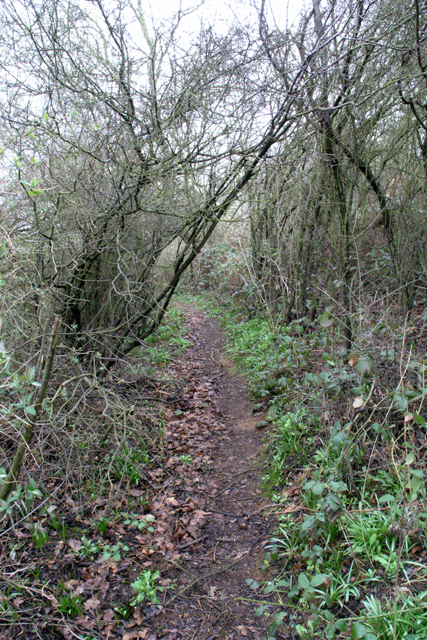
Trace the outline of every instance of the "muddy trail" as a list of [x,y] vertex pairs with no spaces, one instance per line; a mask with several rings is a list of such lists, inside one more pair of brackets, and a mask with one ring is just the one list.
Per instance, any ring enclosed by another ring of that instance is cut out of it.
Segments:
[[[179,638],[204,640],[225,639],[260,639],[266,637],[267,619],[255,616],[256,604],[253,591],[246,583],[247,578],[260,579],[264,555],[263,548],[268,541],[271,528],[266,501],[262,496],[261,481],[258,461],[262,445],[262,435],[254,428],[258,418],[254,417],[246,383],[242,376],[236,373],[224,353],[225,337],[214,320],[189,305],[181,305],[188,319],[189,331],[195,346],[186,353],[186,376],[191,382],[187,389],[189,397],[194,389],[205,389],[204,402],[198,403],[191,396],[186,421],[197,420],[200,434],[200,422],[206,420],[208,429],[202,438],[208,441],[205,459],[207,463],[199,470],[200,476],[199,482],[177,487],[174,494],[179,504],[185,499],[197,504],[200,510],[200,527],[193,531],[190,541],[176,547],[182,552],[171,573],[171,562],[166,561],[168,574],[173,576],[174,592],[169,591],[161,612],[153,626],[157,638]],[[168,426],[168,439],[173,439],[174,424],[173,419]],[[209,424],[214,425],[215,431],[210,431]],[[183,424],[181,415],[177,425]]]
[[[45,535],[39,545],[25,517],[6,529],[0,539],[0,640],[72,640],[76,638],[91,640],[212,640],[265,639],[269,619],[255,616],[258,595],[245,581],[263,579],[261,568],[272,527],[267,499],[262,495],[259,461],[263,435],[254,428],[260,417],[254,417],[246,383],[224,354],[225,337],[215,321],[190,305],[180,305],[186,317],[187,335],[194,345],[159,369],[155,380],[141,374],[109,385],[134,412],[133,453],[146,443],[139,434],[150,427],[147,405],[156,407],[155,437],[148,457],[129,458],[116,452],[113,460],[129,465],[119,473],[111,473],[108,493],[102,483],[91,499],[79,504],[59,480],[48,499],[55,521],[47,509],[35,517]],[[132,364],[138,364],[141,355],[135,354]],[[139,480],[131,483],[130,473]]]

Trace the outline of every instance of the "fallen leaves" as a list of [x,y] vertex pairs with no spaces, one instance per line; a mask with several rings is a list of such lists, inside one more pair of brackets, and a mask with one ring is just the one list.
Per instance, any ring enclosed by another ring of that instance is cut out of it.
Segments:
[[[49,551],[45,553],[44,565],[39,577],[58,590],[58,599],[64,597],[77,602],[81,612],[65,623],[62,613],[56,627],[67,640],[83,634],[89,636],[96,627],[97,636],[111,640],[156,640],[154,619],[162,610],[162,606],[128,607],[134,594],[130,585],[142,568],[161,571],[159,583],[165,590],[173,587],[173,580],[163,568],[178,563],[197,546],[209,538],[210,530],[205,528],[207,524],[224,520],[223,516],[209,512],[206,502],[218,488],[209,472],[215,463],[214,452],[224,427],[216,402],[216,382],[205,373],[205,364],[194,359],[186,363],[174,363],[168,374],[170,378],[190,381],[181,390],[183,402],[162,408],[163,431],[160,449],[151,451],[138,485],[129,487],[115,477],[104,496],[97,496],[83,508],[73,495],[63,493],[60,501],[56,495],[55,512],[59,523],[64,506],[71,524],[64,539],[50,527]],[[111,557],[104,561],[102,550],[106,545],[120,545],[129,549],[116,561]],[[97,551],[83,556],[83,535],[92,542]],[[18,596],[12,603],[18,610],[28,608],[28,598]],[[222,598],[216,587],[210,587],[209,595],[212,600]],[[28,530],[19,530],[17,537],[31,541]],[[249,636],[243,623],[237,630],[239,637]],[[171,629],[168,637],[182,637],[181,630]],[[247,553],[232,552],[235,563]],[[96,523],[108,520],[102,534]],[[49,610],[45,607],[42,614],[51,619]]]
[[150,636],[151,631],[148,627],[144,629],[127,632],[123,635],[123,640],[136,640],[140,639],[145,640],[150,640],[150,637],[154,640],[157,638],[154,634]]

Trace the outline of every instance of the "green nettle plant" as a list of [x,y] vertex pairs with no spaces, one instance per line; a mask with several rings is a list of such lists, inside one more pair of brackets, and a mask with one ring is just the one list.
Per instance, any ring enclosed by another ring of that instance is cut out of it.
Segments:
[[161,592],[165,589],[161,586],[155,584],[160,576],[159,571],[152,572],[151,570],[145,570],[138,577],[131,585],[136,594],[130,603],[132,607],[143,603],[158,603],[159,601],[157,596],[157,592]]
[[[25,518],[30,512],[36,498],[42,498],[42,493],[37,487],[33,478],[29,478],[29,484],[25,486],[24,492],[21,484],[16,485],[14,490],[10,492],[4,500],[0,498],[0,518],[2,514],[9,516],[11,516],[15,507],[20,511],[21,515]],[[2,489],[8,476],[8,474],[2,466],[0,469],[0,490]]]
[[93,541],[85,536],[82,536],[81,539],[82,546],[80,548],[77,553],[78,556],[82,558],[92,558],[99,552],[101,548],[99,544]]

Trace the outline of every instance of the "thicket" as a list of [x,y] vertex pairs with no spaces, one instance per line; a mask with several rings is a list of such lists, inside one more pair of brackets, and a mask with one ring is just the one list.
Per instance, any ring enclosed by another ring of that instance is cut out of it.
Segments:
[[332,316],[324,315],[311,322],[306,318],[290,321],[278,334],[260,313],[248,320],[245,306],[237,304],[232,309],[204,293],[201,299],[210,311],[221,316],[227,331],[230,355],[244,367],[251,381],[259,429],[265,430],[265,450],[262,465],[265,488],[274,503],[278,526],[270,542],[264,562],[265,580],[248,582],[264,599],[256,614],[271,616],[269,638],[281,637],[291,629],[296,638],[351,638],[371,640],[424,639],[427,633],[427,569],[426,450],[427,446],[425,396],[426,354],[415,353],[414,343],[408,344],[405,328],[393,321],[382,336],[382,350],[372,349],[369,344],[349,355],[340,336],[340,326]]
[[[311,17],[320,48],[309,64],[311,75],[299,100],[300,116],[286,136],[278,143],[246,190],[239,221],[229,220],[228,233],[203,251],[198,260],[194,290],[212,295],[228,330],[230,353],[247,368],[260,414],[259,428],[266,428],[265,484],[276,502],[279,525],[268,550],[265,583],[252,582],[253,587],[265,595],[265,604],[258,609],[259,615],[271,615],[270,636],[275,638],[291,628],[295,637],[316,639],[337,637],[370,640],[424,639],[427,635],[426,382],[427,367],[426,193],[426,23],[420,2],[404,7],[384,3],[352,5],[353,13],[334,3],[325,7],[314,2]],[[260,29],[263,46],[273,67],[285,77],[290,61],[284,51],[305,51],[307,32],[301,32],[295,48],[268,28],[261,14]]]
[[[339,507],[327,502],[331,494],[349,511],[348,530],[362,521],[365,513],[387,515],[392,534],[371,533],[397,554],[393,588],[385,567],[385,582],[393,596],[369,605],[381,622],[392,618],[392,630],[355,628],[354,637],[410,637],[414,625],[399,631],[397,610],[412,610],[412,597],[420,603],[424,582],[416,563],[404,578],[403,541],[417,534],[423,551],[422,514],[424,491],[426,334],[427,14],[425,1],[315,0],[294,27],[280,30],[270,20],[262,0],[254,23],[232,25],[224,35],[207,26],[185,48],[179,35],[185,10],[156,28],[149,25],[139,2],[4,1],[0,9],[1,212],[1,333],[0,512],[10,527],[23,504],[18,479],[21,465],[29,510],[39,508],[42,487],[28,478],[35,470],[46,483],[42,496],[56,490],[58,477],[66,490],[77,490],[104,473],[105,447],[112,446],[111,469],[121,448],[132,457],[135,437],[143,450],[159,435],[146,411],[135,413],[121,392],[138,374],[135,353],[147,353],[181,279],[201,290],[212,289],[233,302],[249,322],[235,338],[254,373],[256,390],[273,424],[271,482],[278,485],[283,471],[309,450],[318,460],[295,485],[318,518],[300,534],[301,578],[294,597],[317,609],[320,627],[298,632],[319,635],[325,609],[332,610],[328,637],[339,630],[335,607],[319,605],[319,591],[328,592],[320,559],[307,557],[314,548],[339,548],[328,534],[330,508],[337,537],[355,554]],[[378,563],[367,553],[361,560],[355,555],[350,584],[364,562]],[[315,439],[298,453],[299,431]],[[221,241],[211,242],[220,221],[225,221]],[[384,500],[375,507],[362,507],[372,499]]]

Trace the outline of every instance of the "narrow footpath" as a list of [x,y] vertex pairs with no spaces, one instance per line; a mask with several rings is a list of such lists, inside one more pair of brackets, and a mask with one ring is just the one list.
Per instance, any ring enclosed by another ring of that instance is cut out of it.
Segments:
[[[211,417],[221,425],[210,435],[209,462],[201,471],[201,482],[190,490],[192,494],[196,493],[203,520],[196,539],[181,546],[183,554],[172,567],[172,573],[175,586],[155,624],[157,638],[182,638],[186,640],[243,639],[259,640],[266,637],[267,618],[255,616],[256,603],[254,591],[247,586],[246,579],[262,579],[263,548],[268,541],[270,530],[267,502],[262,495],[258,458],[262,447],[262,435],[254,428],[258,418],[254,417],[246,383],[242,376],[234,372],[233,365],[224,354],[225,338],[215,321],[190,305],[181,305],[187,316],[194,347],[187,352],[186,367],[195,388],[208,388],[211,401]],[[173,438],[173,423],[169,427],[168,439]],[[167,571],[171,575],[171,562]]]

